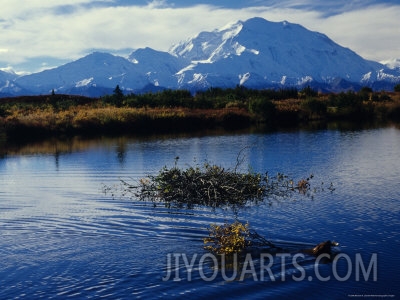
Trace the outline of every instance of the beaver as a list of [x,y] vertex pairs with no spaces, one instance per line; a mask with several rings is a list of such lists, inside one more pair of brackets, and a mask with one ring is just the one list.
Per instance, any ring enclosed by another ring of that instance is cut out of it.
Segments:
[[334,241],[327,240],[327,241],[322,242],[311,249],[303,249],[302,252],[305,253],[316,256],[318,256],[322,254],[331,254],[331,247],[339,246],[339,243],[338,243]]

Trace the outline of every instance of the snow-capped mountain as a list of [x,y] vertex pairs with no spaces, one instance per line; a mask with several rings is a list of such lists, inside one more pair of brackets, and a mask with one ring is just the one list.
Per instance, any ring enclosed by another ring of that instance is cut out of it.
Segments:
[[238,84],[255,87],[287,85],[301,85],[305,83],[314,82],[329,84],[339,78],[352,82],[367,84],[383,78],[378,72],[385,72],[385,66],[378,63],[365,60],[354,52],[335,43],[324,34],[310,31],[299,25],[286,22],[270,22],[260,18],[254,18],[244,22],[240,21],[228,27],[212,32],[203,32],[196,37],[172,47],[170,53],[176,56],[193,60],[190,65],[178,73],[179,84],[190,85],[197,81],[210,86],[219,85],[230,86]]
[[127,59],[136,65],[135,69],[140,70],[140,74],[146,74],[148,84],[152,84],[155,86],[159,86],[167,88],[177,88],[177,83],[175,78],[173,75],[180,71],[183,68],[190,62],[190,60],[182,59],[174,56],[166,52],[162,52],[154,50],[150,48],[146,48],[144,49],[139,49],[130,54],[131,55]]
[[21,87],[31,90],[34,94],[48,93],[53,90],[58,93],[78,93],[87,94],[89,89],[89,94],[93,94],[96,89],[99,94],[112,91],[118,83],[127,90],[133,83],[133,78],[135,78],[135,82],[145,85],[145,77],[135,73],[135,69],[133,64],[124,58],[105,53],[95,52],[74,62],[68,63],[60,67],[21,77],[14,81]]
[[196,36],[171,47],[168,53],[146,48],[136,50],[127,58],[96,52],[75,61],[53,69],[16,78],[3,77],[5,72],[0,72],[0,93],[15,94],[42,94],[49,93],[53,90],[58,93],[81,94],[91,96],[98,96],[112,92],[117,84],[127,92],[139,93],[146,90],[187,88],[193,91],[210,87],[233,87],[240,85],[255,88],[288,87],[302,87],[307,84],[326,90],[358,89],[364,86],[392,90],[394,85],[400,82],[400,68],[365,60],[354,52],[335,43],[324,34],[310,31],[300,25],[285,22],[270,22],[261,18],[253,18],[246,21],[240,21],[211,32],[202,32]]
[[8,72],[2,71],[0,69],[0,97],[3,96],[11,96],[22,91],[22,89],[14,83],[14,81],[18,76],[18,75],[12,72]]
[[25,89],[29,89],[32,93],[36,94],[49,93],[53,90],[58,93],[76,94],[80,94],[92,96],[99,96],[112,92],[116,85],[120,85],[123,90],[135,92],[139,91],[148,85],[157,86],[161,86],[165,88],[176,88],[176,82],[173,75],[183,67],[184,63],[175,57],[165,52],[160,52],[148,48],[137,50],[130,55],[128,59],[106,53],[95,52],[78,60],[56,68],[29,75],[23,76],[16,79],[15,83]]
[[18,75],[12,72],[7,72],[0,70],[0,83],[4,82],[8,80],[12,80],[18,77]]

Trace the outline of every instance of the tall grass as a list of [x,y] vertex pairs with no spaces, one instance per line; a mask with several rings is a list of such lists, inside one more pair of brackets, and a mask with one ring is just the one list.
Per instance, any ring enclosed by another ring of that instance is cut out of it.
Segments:
[[206,110],[200,109],[176,108],[142,108],[106,106],[96,107],[85,105],[80,105],[76,106],[71,106],[64,110],[59,110],[49,106],[42,108],[19,108],[15,107],[9,110],[8,115],[2,118],[3,125],[9,133],[13,134],[30,133],[34,134],[59,133],[85,133],[118,131],[143,132],[159,130],[177,130],[185,128],[200,127],[209,128],[217,126],[224,126],[236,120],[249,122],[250,118],[249,114],[243,109],[210,109]]

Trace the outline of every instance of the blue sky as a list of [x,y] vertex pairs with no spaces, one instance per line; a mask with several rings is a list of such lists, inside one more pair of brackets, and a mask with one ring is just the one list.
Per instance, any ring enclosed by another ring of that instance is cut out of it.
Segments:
[[77,59],[95,50],[105,51],[124,56],[135,49],[147,46],[159,50],[167,51],[173,44],[196,35],[201,31],[210,31],[236,21],[258,16],[271,21],[287,21],[300,24],[311,30],[322,32],[341,45],[350,48],[365,58],[378,61],[400,58],[400,0],[271,0],[267,1],[255,0],[239,1],[217,0],[213,1],[161,0],[28,0],[2,0],[0,15],[0,69],[5,70],[13,69],[18,72],[33,72],[52,67]]

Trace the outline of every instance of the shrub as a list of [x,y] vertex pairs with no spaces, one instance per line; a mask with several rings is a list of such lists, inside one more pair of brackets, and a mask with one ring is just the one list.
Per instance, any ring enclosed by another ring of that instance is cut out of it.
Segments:
[[209,237],[203,239],[205,244],[209,243],[213,244],[204,247],[205,249],[213,252],[219,254],[228,254],[241,252],[245,248],[250,245],[250,241],[248,240],[249,234],[248,224],[243,224],[237,221],[233,222],[235,223],[221,225],[211,224],[209,231]]
[[267,246],[270,248],[277,248],[274,244],[264,238],[254,231],[249,229],[249,223],[244,224],[236,220],[232,224],[226,223],[222,225],[211,224],[209,229],[208,227],[209,237],[203,238],[204,244],[212,244],[203,247],[205,249],[217,254],[228,254],[239,253],[249,247],[254,246],[262,247]]
[[258,98],[258,99],[251,100],[249,104],[249,111],[254,114],[258,115],[266,121],[270,121],[274,119],[275,117],[276,109],[275,104],[271,101],[266,99],[262,99]]
[[308,85],[308,86],[304,88],[300,91],[299,92],[299,96],[300,98],[315,97],[319,94],[318,93],[317,91],[313,89]]
[[373,93],[373,92],[372,88],[368,87],[363,87],[359,92],[359,94],[362,100],[365,101],[369,100],[371,97]]
[[0,117],[6,117],[9,113],[7,109],[5,108],[7,107],[1,106],[0,107]]
[[305,100],[301,103],[301,105],[302,109],[307,113],[308,113],[310,118],[317,117],[321,117],[325,115],[327,111],[327,103],[323,101],[313,98],[309,98]]
[[[163,167],[157,175],[150,175],[132,184],[121,179],[122,189],[122,195],[130,194],[134,198],[144,201],[151,201],[155,205],[162,202],[166,207],[189,208],[199,205],[215,208],[220,207],[230,207],[236,209],[251,204],[255,204],[263,202],[267,200],[270,204],[272,199],[279,198],[288,197],[294,192],[298,192],[305,195],[309,195],[314,191],[311,191],[310,180],[313,176],[300,180],[297,184],[285,175],[279,173],[275,176],[270,176],[267,171],[265,174],[250,172],[237,172],[238,165],[233,169],[227,169],[220,166],[210,164],[206,162],[201,168],[199,166],[182,169],[177,166],[178,157],[173,168]],[[112,190],[114,188],[105,187],[105,192]]]

